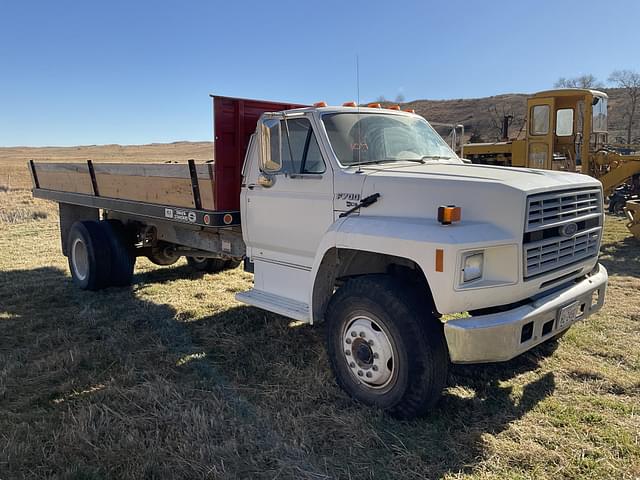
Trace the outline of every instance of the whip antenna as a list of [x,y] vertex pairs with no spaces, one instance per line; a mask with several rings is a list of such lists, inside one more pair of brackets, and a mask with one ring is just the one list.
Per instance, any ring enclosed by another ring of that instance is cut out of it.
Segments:
[[362,173],[361,166],[362,133],[361,130],[362,128],[360,120],[360,90],[359,67],[359,55],[356,55],[356,72],[357,94],[357,120],[358,130],[357,128],[358,135],[356,147],[357,147],[357,160],[358,168],[357,173]]

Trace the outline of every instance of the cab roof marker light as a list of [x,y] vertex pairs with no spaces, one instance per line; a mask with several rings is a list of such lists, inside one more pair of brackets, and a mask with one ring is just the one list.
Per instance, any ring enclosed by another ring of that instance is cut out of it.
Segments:
[[401,109],[402,108],[398,105],[393,105],[386,108],[393,110],[397,110],[400,111]]
[[461,221],[461,208],[454,205],[450,205],[446,206],[442,206],[438,207],[437,218],[438,222],[444,225],[449,225],[454,222],[458,222]]
[[322,107],[326,107],[327,105],[327,103],[323,101],[321,101],[313,104],[313,106],[317,108]]
[[374,102],[375,103],[371,103],[367,104],[367,107],[370,108],[382,108],[381,104],[380,103]]
[[346,107],[357,107],[357,106],[356,102],[352,101],[347,101],[349,102],[344,102],[342,105]]
[[415,109],[406,109],[403,111],[410,113],[415,114]]

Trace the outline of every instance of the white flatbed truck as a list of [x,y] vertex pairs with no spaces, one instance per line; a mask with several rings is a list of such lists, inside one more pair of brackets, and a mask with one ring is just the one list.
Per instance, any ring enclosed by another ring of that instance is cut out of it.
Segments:
[[[603,306],[608,273],[597,261],[603,226],[602,185],[592,177],[571,173],[467,164],[457,157],[423,118],[410,112],[372,107],[314,105],[310,107],[213,96],[215,119],[215,162],[198,164],[51,164],[30,162],[34,196],[59,202],[62,251],[68,257],[72,279],[81,288],[92,290],[131,283],[135,257],[146,256],[158,264],[171,264],[184,255],[194,268],[214,272],[240,265],[254,274],[254,288],[236,295],[239,301],[309,324],[326,322],[327,352],[338,384],[355,399],[405,419],[426,413],[436,403],[446,382],[449,363],[503,362],[564,333],[572,324],[596,312]],[[463,312],[469,315],[443,321],[443,316]]]

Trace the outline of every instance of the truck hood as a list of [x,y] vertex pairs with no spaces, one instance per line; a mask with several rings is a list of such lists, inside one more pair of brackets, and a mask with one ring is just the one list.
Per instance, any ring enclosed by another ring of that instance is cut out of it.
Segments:
[[362,170],[369,176],[377,178],[384,177],[403,179],[412,178],[433,181],[451,181],[498,184],[530,194],[548,191],[550,189],[568,189],[585,186],[601,186],[599,181],[591,177],[575,173],[533,169],[457,163],[440,163],[436,162],[423,164],[410,164],[397,162],[392,164],[362,166]]
[[462,221],[488,223],[501,228],[515,238],[521,238],[523,230],[527,196],[537,193],[568,189],[601,187],[600,182],[588,176],[572,173],[507,167],[446,163],[409,164],[404,162],[390,165],[363,166],[361,175],[365,176],[362,188],[361,198],[378,192],[381,198],[373,205],[360,211],[360,215],[403,217],[436,220],[438,207],[444,205],[454,205],[462,208]]

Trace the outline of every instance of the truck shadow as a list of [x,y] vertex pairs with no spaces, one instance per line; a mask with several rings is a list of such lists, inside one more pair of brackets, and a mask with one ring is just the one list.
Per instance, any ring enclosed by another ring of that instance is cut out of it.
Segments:
[[619,241],[604,243],[601,246],[601,255],[599,260],[607,269],[610,275],[624,275],[640,277],[640,241],[631,235]]
[[[452,369],[449,386],[438,406],[428,417],[405,423],[353,402],[334,383],[323,346],[322,327],[297,326],[283,317],[246,306],[233,306],[215,314],[184,322],[173,306],[156,304],[136,297],[136,287],[92,292],[77,291],[64,271],[50,267],[29,270],[0,271],[0,356],[6,363],[0,373],[0,411],[10,412],[17,424],[3,423],[10,433],[19,432],[19,424],[38,414],[45,437],[56,430],[66,431],[62,438],[75,439],[67,412],[77,416],[84,409],[108,407],[116,411],[129,393],[121,388],[111,395],[109,384],[136,386],[156,378],[167,380],[179,390],[188,382],[196,382],[200,391],[223,392],[221,399],[236,416],[233,423],[209,425],[221,438],[236,437],[239,431],[251,432],[240,443],[250,457],[266,450],[282,462],[291,461],[288,451],[299,451],[288,475],[285,469],[281,478],[306,478],[298,472],[313,470],[319,476],[369,478],[369,472],[419,472],[430,479],[469,470],[491,453],[485,434],[496,435],[529,412],[556,389],[553,373],[536,373],[542,359],[553,352],[553,346],[544,345],[506,364],[479,366],[459,366]],[[82,449],[62,443],[55,447],[66,454],[38,457],[38,442],[33,442],[24,458],[33,458],[30,468],[43,467],[64,469],[84,462]],[[112,472],[127,471],[120,450],[105,440],[122,434],[116,431],[84,432],[94,445],[103,445],[98,452]],[[162,438],[142,444],[128,455],[142,464],[156,463],[158,470],[167,459],[160,458],[156,451],[171,452],[172,445]],[[187,266],[161,269],[137,274],[136,282],[166,283],[195,274]],[[84,397],[71,403],[56,403],[96,384],[108,386],[97,395]],[[176,427],[181,445],[197,444],[202,433]],[[127,434],[145,436],[148,425],[131,421]],[[157,398],[137,398],[138,408],[155,410]],[[181,408],[187,411],[198,408],[199,399],[183,396]],[[272,457],[255,463],[255,473],[271,469]],[[187,454],[195,465],[204,461],[195,448]],[[234,466],[235,450],[223,462]],[[8,464],[13,473],[21,472],[22,465]],[[273,439],[273,444],[263,444],[261,438]]]
[[[320,465],[333,465],[334,476],[358,478],[351,469],[343,470],[344,466],[353,466],[354,459],[369,466],[368,471],[419,471],[426,478],[439,478],[447,474],[469,471],[490,454],[485,435],[497,435],[532,410],[555,391],[555,379],[552,372],[538,373],[544,359],[554,353],[558,343],[544,344],[513,360],[502,364],[452,367],[447,390],[433,412],[427,417],[408,422],[395,420],[380,412],[356,403],[338,388],[331,374],[324,348],[323,327],[293,326],[288,319],[251,307],[239,306],[195,322],[193,333],[199,344],[210,344],[205,337],[215,335],[218,328],[231,332],[238,344],[227,339],[224,351],[211,352],[211,358],[217,358],[226,378],[248,387],[246,395],[261,411],[279,412],[275,416],[285,422],[289,411],[300,412],[288,418],[293,425],[303,421],[308,443],[305,448],[314,452]],[[389,466],[399,462],[403,463],[396,468]],[[405,462],[416,462],[412,467]]]

